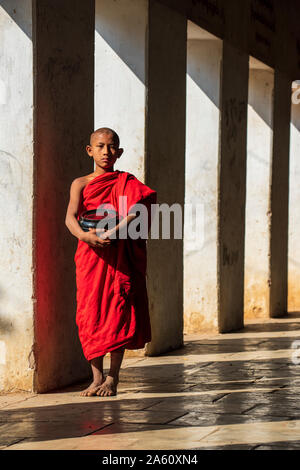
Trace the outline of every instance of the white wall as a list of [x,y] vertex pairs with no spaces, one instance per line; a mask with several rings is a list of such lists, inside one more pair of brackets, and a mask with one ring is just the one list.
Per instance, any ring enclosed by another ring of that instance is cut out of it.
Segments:
[[[288,311],[300,311],[300,306],[300,245],[299,241],[300,237],[300,213],[299,209],[300,203],[300,184],[299,186],[300,177],[300,103],[298,104],[292,104],[290,154],[290,179],[289,202],[289,216],[288,269]],[[300,99],[300,88],[296,97],[295,98]]]
[[269,317],[269,288],[268,284],[269,268],[269,218],[270,168],[273,135],[272,126],[273,93],[274,87],[274,73],[272,69],[267,70],[260,68],[250,68],[249,75],[248,120],[247,153],[247,180],[246,213],[245,260],[245,319],[252,318]]
[[95,67],[95,129],[101,127],[111,127],[119,134],[122,148],[124,148],[124,153],[119,161],[115,164],[115,169],[125,170],[131,172],[140,179],[144,181],[144,156],[145,146],[144,142],[145,124],[145,64],[146,30],[148,18],[148,0],[96,0]]
[[31,27],[31,0],[12,0],[7,8],[8,2],[0,2],[0,210],[2,221],[1,225],[0,248],[1,269],[0,274],[0,389],[15,387],[30,390],[32,386],[32,363],[28,360],[33,342],[33,313],[32,248],[33,172],[33,82]]
[[[185,204],[192,204],[194,212],[199,207],[199,226],[196,239],[189,239],[190,232],[187,220],[187,210],[185,214],[184,246],[184,324],[186,333],[198,333],[211,329],[217,328],[217,314],[218,310],[217,299],[217,182],[219,131],[219,101],[220,71],[222,52],[222,40],[190,39],[187,45],[187,102],[186,143],[186,179]],[[201,31],[196,25],[193,25],[193,37],[197,37]]]

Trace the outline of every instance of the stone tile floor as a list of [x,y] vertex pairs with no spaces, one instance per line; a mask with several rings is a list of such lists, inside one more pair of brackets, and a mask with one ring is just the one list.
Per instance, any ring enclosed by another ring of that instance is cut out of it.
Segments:
[[0,396],[0,449],[106,450],[155,449],[171,450],[184,449],[253,449],[257,450],[276,449],[300,449],[300,366],[293,362],[291,355],[297,351],[291,347],[294,340],[300,340],[300,313],[292,313],[286,318],[252,322],[239,332],[220,335],[186,335],[184,348],[156,357],[129,357],[125,359],[121,372],[118,396],[109,398],[93,397],[80,397],[79,392],[86,384],[82,384],[45,394],[33,394],[20,391]]

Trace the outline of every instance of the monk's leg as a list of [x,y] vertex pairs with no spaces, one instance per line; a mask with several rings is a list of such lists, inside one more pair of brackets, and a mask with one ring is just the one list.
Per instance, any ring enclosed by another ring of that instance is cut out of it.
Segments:
[[119,380],[119,373],[123,358],[125,350],[125,348],[121,348],[111,352],[111,360],[110,369],[106,378],[102,385],[98,388],[97,395],[102,396],[113,396],[117,394],[117,387]]
[[90,361],[91,366],[93,375],[93,381],[87,389],[83,390],[80,394],[82,396],[91,396],[96,395],[96,394],[99,389],[99,388],[104,381],[103,366],[103,360],[104,356],[100,356],[95,358]]

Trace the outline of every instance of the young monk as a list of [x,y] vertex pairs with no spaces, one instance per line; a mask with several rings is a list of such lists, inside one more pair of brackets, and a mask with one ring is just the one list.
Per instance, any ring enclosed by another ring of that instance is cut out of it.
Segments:
[[[151,340],[151,332],[146,284],[146,240],[142,238],[136,239],[117,239],[117,234],[137,216],[134,210],[134,204],[143,203],[151,214],[150,205],[156,202],[156,192],[142,183],[130,173],[114,169],[115,162],[123,155],[123,150],[119,145],[119,136],[110,128],[99,128],[90,136],[90,143],[86,148],[87,153],[95,162],[95,172],[75,179],[71,185],[69,202],[65,223],[72,234],[79,239],[74,259],[76,266],[77,302],[76,322],[84,355],[91,365],[93,380],[89,387],[81,392],[81,396],[116,396],[120,370],[125,349],[140,349]],[[96,209],[110,204],[115,208],[119,217],[117,225],[109,230],[98,230],[89,228],[89,232],[83,231],[78,221],[81,214],[87,210]],[[111,358],[109,372],[105,378],[103,372],[103,358],[109,351]],[[119,196],[127,196],[127,207],[119,203]]]

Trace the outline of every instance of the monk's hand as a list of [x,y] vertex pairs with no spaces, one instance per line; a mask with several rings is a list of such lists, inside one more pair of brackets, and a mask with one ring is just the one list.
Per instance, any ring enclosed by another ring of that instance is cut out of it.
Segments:
[[82,241],[86,242],[89,246],[95,247],[99,247],[104,248],[112,244],[110,239],[103,239],[102,237],[104,232],[107,232],[103,229],[98,229],[90,228],[88,233],[87,231],[82,239]]
[[116,231],[115,229],[112,229],[108,230],[102,230],[104,231],[100,234],[100,238],[102,238],[104,240],[110,240],[112,242],[116,240]]

